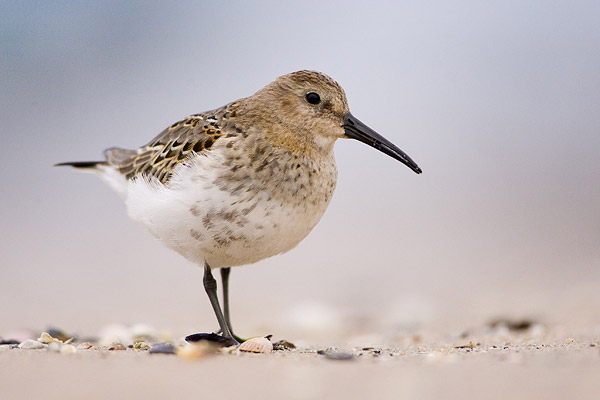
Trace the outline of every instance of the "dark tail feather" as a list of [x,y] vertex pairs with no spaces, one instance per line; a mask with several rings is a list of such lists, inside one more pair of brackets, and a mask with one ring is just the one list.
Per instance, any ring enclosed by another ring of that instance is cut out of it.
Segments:
[[80,169],[94,169],[99,165],[106,165],[106,162],[102,161],[97,161],[93,162],[70,162],[58,163],[53,166],[69,166]]

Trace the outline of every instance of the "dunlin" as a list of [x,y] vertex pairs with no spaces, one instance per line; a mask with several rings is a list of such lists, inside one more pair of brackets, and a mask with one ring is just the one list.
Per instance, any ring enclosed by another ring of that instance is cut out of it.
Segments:
[[[143,225],[164,244],[193,262],[204,266],[204,286],[217,318],[223,338],[238,342],[232,332],[229,312],[228,281],[231,267],[249,264],[290,250],[306,237],[321,218],[332,197],[337,178],[333,147],[337,138],[352,138],[367,144],[398,160],[418,174],[422,171],[407,154],[361,122],[350,113],[344,91],[339,84],[325,74],[312,71],[299,71],[280,77],[253,95],[230,103],[218,109],[189,116],[167,128],[146,145],[134,150],[111,148],[105,151],[105,161],[60,163],[95,173],[124,199],[130,217]],[[222,313],[217,296],[217,284],[211,272],[212,268],[221,268],[224,309]]]

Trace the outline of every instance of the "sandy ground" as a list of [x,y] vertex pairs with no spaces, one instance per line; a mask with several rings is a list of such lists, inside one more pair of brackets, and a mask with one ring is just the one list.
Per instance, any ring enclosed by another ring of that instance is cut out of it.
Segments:
[[78,351],[74,354],[62,354],[46,350],[26,350],[3,347],[0,353],[0,399],[64,399],[77,398],[94,399],[117,398],[139,399],[166,398],[282,399],[364,398],[467,399],[597,399],[600,395],[600,337],[593,334],[567,338],[558,330],[534,324],[528,327],[491,327],[440,342],[432,335],[416,336],[406,339],[409,343],[389,348],[300,348],[289,351],[276,351],[270,354],[220,353],[195,360],[187,360],[175,355],[151,354],[146,350],[109,351],[106,347]]

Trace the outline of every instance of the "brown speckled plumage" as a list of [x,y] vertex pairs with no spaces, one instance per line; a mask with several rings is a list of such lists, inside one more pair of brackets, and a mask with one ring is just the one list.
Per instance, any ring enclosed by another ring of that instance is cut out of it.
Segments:
[[[200,153],[210,149],[215,142],[224,135],[223,126],[235,118],[238,103],[234,102],[215,110],[192,115],[175,123],[161,133],[147,145],[135,150],[112,148],[106,150],[105,155],[108,163],[116,168],[128,179],[143,174],[157,178],[161,183],[167,183],[177,165],[185,160],[194,153]],[[226,133],[228,137],[238,136],[235,131]]]
[[210,268],[223,268],[225,282],[230,267],[252,263],[292,249],[313,229],[324,213],[332,197],[337,182],[337,171],[333,149],[335,141],[340,138],[353,138],[369,145],[400,161],[417,173],[422,171],[403,151],[359,121],[350,113],[344,90],[330,77],[315,71],[298,71],[278,78],[251,96],[235,101],[215,110],[190,116],[170,126],[145,146],[135,150],[112,148],[105,151],[106,161],[61,163],[95,172],[121,196],[126,203],[130,217],[147,227],[159,240],[191,261],[205,265],[204,283],[224,336],[233,339],[228,316],[221,313]]

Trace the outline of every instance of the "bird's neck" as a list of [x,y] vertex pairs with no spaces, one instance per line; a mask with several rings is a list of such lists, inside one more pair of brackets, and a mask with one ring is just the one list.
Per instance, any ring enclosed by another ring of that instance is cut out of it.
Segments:
[[277,131],[276,135],[274,130],[263,131],[264,139],[274,147],[279,148],[295,156],[316,159],[329,157],[333,151],[335,137],[324,137],[308,130],[295,128],[296,129],[283,125],[276,127]]

